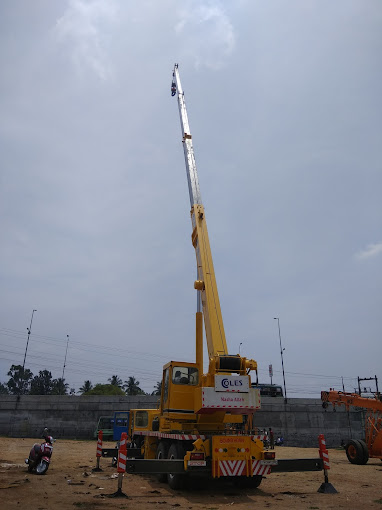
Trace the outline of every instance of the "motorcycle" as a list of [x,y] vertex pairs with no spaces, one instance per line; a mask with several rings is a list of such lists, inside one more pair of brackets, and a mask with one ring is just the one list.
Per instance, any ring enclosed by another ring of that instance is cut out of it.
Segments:
[[29,455],[28,459],[25,459],[25,462],[28,466],[28,472],[34,472],[39,475],[44,475],[47,471],[49,467],[52,454],[53,447],[52,445],[54,441],[53,437],[45,434],[44,438],[44,442],[40,444],[36,442],[31,449]]

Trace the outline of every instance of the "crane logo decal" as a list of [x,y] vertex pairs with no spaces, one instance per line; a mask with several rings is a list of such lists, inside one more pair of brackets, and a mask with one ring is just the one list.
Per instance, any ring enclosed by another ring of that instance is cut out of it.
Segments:
[[224,378],[223,380],[222,378],[221,385],[224,387],[222,388],[229,389],[233,386],[234,387],[243,386],[243,384],[242,380],[229,380],[228,378]]
[[219,375],[215,375],[215,391],[234,392],[247,393],[249,390],[249,376],[235,376]]

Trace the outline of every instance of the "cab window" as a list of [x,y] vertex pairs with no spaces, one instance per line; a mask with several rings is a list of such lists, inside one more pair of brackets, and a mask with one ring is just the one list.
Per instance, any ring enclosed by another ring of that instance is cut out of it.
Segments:
[[147,427],[148,425],[148,412],[146,411],[137,411],[135,414],[135,427],[139,428],[140,427]]
[[164,375],[164,379],[163,398],[163,402],[166,402],[168,398],[169,382],[169,368],[167,368]]
[[189,385],[193,385],[193,386],[198,384],[198,370],[196,367],[174,366],[172,370],[172,381],[174,384]]
[[99,418],[98,427],[100,429],[112,429],[114,421],[113,418],[103,417]]

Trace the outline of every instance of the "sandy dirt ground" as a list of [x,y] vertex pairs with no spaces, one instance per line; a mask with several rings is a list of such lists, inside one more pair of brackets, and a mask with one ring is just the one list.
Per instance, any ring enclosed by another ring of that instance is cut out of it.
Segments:
[[[7,510],[33,508],[33,510],[76,509],[92,510],[123,509],[143,510],[178,508],[182,510],[215,510],[234,508],[238,510],[251,509],[355,509],[382,509],[382,461],[371,458],[366,466],[356,466],[349,463],[343,450],[329,450],[330,462],[329,481],[337,490],[339,494],[323,494],[316,492],[324,480],[323,472],[289,473],[271,474],[264,479],[258,489],[237,489],[223,479],[220,483],[207,482],[204,487],[199,483],[184,491],[173,491],[165,484],[160,483],[153,477],[134,475],[124,475],[122,490],[128,498],[109,498],[117,489],[116,468],[112,467],[110,459],[102,458],[100,464],[103,472],[91,472],[96,465],[96,441],[84,441],[57,440],[54,445],[52,460],[48,471],[44,477],[28,473],[24,460],[34,442],[41,442],[37,439],[0,438],[0,509]],[[318,456],[318,449],[278,447],[276,451],[277,458],[310,458]],[[114,443],[103,446],[115,447]]]

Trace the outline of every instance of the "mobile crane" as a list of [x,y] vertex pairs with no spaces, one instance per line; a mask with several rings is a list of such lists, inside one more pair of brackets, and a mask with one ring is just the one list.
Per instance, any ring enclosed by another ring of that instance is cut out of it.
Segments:
[[[158,409],[135,409],[130,412],[129,435],[132,443],[140,451],[142,459],[127,459],[126,471],[130,473],[156,473],[160,481],[167,481],[172,489],[182,488],[187,476],[195,475],[215,478],[228,477],[246,486],[258,487],[264,475],[270,474],[271,467],[279,468],[274,451],[265,450],[262,437],[253,426],[253,415],[260,406],[260,391],[252,386],[250,372],[255,372],[257,381],[257,362],[228,351],[207,228],[204,208],[202,203],[194,154],[186,107],[177,64],[175,64],[171,89],[172,96],[177,95],[191,209],[192,241],[196,256],[197,276],[194,286],[197,292],[196,331],[196,362],[169,361],[163,368],[161,397]],[[298,468],[290,464],[277,471],[318,470],[323,467],[319,459],[306,459],[307,463],[299,463]],[[203,319],[209,359],[208,373],[203,374]]]
[[380,398],[380,394],[377,394],[375,398],[366,398],[356,393],[349,393],[332,390],[321,392],[321,398],[325,410],[331,401],[334,408],[343,404],[348,410],[350,406],[362,408],[367,410],[365,425],[365,441],[350,439],[345,446],[347,458],[351,463],[360,465],[366,464],[369,458],[377,458],[382,459],[382,402]]
[[[196,334],[196,363],[171,361],[163,367],[162,389],[159,410],[132,410],[131,436],[134,442],[143,449],[145,459],[183,459],[185,473],[208,471],[212,477],[229,476],[246,477],[255,486],[259,485],[263,475],[268,474],[272,464],[276,464],[274,452],[264,450],[263,437],[249,433],[253,412],[260,407],[259,390],[251,387],[250,371],[257,371],[257,361],[236,355],[229,355],[226,340],[207,228],[204,208],[202,203],[192,141],[184,97],[177,64],[174,66],[171,94],[177,95],[191,209],[192,234],[191,239],[196,253],[197,277],[193,287],[197,290]],[[179,488],[184,480],[184,473],[167,473],[168,484],[173,488]],[[203,375],[203,317],[209,358],[209,370]],[[164,481],[166,472],[158,477]]]

